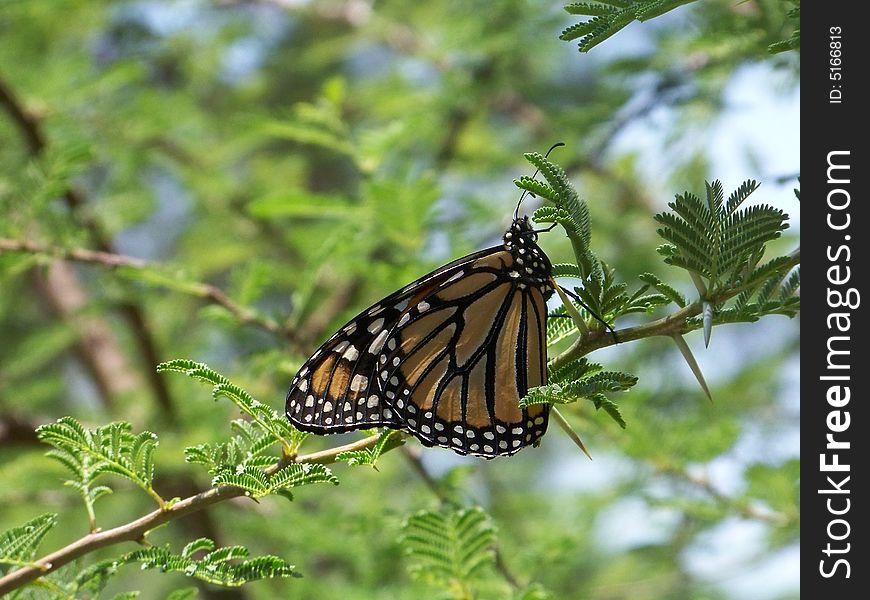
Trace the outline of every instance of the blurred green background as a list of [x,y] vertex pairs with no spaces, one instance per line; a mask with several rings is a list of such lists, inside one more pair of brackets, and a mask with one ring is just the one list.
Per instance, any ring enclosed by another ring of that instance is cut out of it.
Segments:
[[[44,457],[32,427],[70,413],[92,426],[123,418],[160,434],[157,487],[164,497],[185,496],[208,486],[208,475],[184,463],[183,447],[226,438],[233,409],[187,379],[154,375],[155,362],[180,357],[206,362],[280,411],[289,381],[308,354],[357,311],[440,264],[496,242],[509,223],[518,194],[511,180],[530,171],[521,154],[566,142],[554,155],[591,207],[594,249],[633,287],[647,270],[691,295],[685,272],[662,264],[652,215],[683,190],[703,193],[703,180],[722,179],[728,191],[751,177],[764,184],[754,197],[789,212],[793,226],[773,250],[784,254],[797,244],[799,53],[769,54],[768,45],[788,37],[797,24],[786,16],[791,1],[700,1],[645,23],[635,23],[585,54],[557,34],[577,20],[550,1],[186,0],[0,0],[0,237],[50,246],[107,250],[153,262],[144,272],[61,262],[28,253],[0,252],[0,531],[47,511],[60,512],[62,522],[42,547],[48,551],[87,533],[86,515],[76,494],[59,486],[63,471]],[[597,352],[591,359],[640,375],[639,386],[618,398],[628,429],[578,403],[564,410],[595,456],[589,462],[554,425],[540,448],[488,463],[435,448],[421,451],[421,464],[442,492],[466,505],[481,504],[493,517],[507,570],[555,599],[782,599],[799,597],[798,320],[770,317],[754,324],[717,327],[708,350],[697,333],[688,336],[717,401],[710,405],[669,339],[650,339]],[[156,531],[151,541],[179,546],[200,535],[284,557],[304,578],[258,582],[230,592],[200,585],[202,598],[429,598],[440,592],[409,575],[398,539],[402,521],[416,510],[438,507],[438,498],[403,454],[395,451],[370,469],[335,466],[341,485],[301,489],[294,500],[230,501]],[[110,584],[109,591],[141,590],[143,598],[161,598],[190,579],[127,567]],[[123,489],[96,504],[102,527],[122,524],[151,509],[147,497]],[[499,571],[489,570],[478,588],[481,598],[518,597]],[[565,237],[553,231],[540,242],[555,263],[572,256]],[[306,440],[303,451],[316,451],[359,436]],[[220,288],[243,312],[235,315],[206,292]]]

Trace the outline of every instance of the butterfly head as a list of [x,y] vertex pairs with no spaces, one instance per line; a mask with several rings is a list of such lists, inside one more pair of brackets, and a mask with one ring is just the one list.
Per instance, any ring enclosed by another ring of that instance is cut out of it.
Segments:
[[514,219],[510,227],[503,236],[504,244],[506,250],[510,250],[530,244],[536,244],[538,237],[531,224],[528,216],[522,216]]
[[514,219],[510,227],[503,236],[504,249],[510,252],[514,261],[513,269],[510,273],[511,277],[517,278],[521,282],[541,287],[546,291],[552,293],[548,285],[552,269],[549,259],[537,244],[538,235],[532,226],[528,216],[522,216]]

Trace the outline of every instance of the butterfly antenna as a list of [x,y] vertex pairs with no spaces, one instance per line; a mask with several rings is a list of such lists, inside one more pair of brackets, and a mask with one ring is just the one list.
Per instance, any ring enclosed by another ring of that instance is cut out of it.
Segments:
[[613,336],[615,341],[619,342],[616,332],[611,325],[604,320],[585,303],[582,300],[577,294],[569,290],[562,288],[564,292],[577,302],[590,313],[593,317],[607,328]]
[[[545,155],[545,158],[549,158],[548,157],[553,150],[558,147],[561,147],[567,145],[563,142],[557,142],[556,144],[552,145]],[[537,170],[536,173],[537,175]]]
[[529,194],[528,190],[523,190],[523,191],[515,208],[514,216],[514,220],[518,220],[518,212],[521,204],[526,195]]
[[[535,195],[527,190],[524,190],[516,206],[514,214],[514,220],[518,219],[518,214],[519,208],[523,200],[527,194],[531,194],[533,198]],[[567,145],[563,142],[557,142],[556,144],[552,145],[546,153],[544,158],[548,158],[550,154],[555,148]],[[539,174],[539,169],[536,169],[534,173],[531,178],[533,179]]]

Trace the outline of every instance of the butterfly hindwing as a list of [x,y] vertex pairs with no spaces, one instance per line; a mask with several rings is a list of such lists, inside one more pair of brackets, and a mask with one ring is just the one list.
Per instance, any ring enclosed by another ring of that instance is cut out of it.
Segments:
[[521,284],[509,275],[513,261],[510,252],[498,251],[476,260],[405,312],[390,335],[379,359],[378,381],[384,396],[409,430],[425,443],[485,457],[511,454],[539,439],[547,428],[547,406],[537,406],[524,411],[519,408],[519,401],[531,387],[543,384],[546,380],[544,339],[546,308],[542,292],[537,288]]

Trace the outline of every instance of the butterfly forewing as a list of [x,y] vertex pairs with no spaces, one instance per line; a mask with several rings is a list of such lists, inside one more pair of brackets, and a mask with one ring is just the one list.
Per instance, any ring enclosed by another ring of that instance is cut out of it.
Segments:
[[322,346],[303,366],[288,392],[287,415],[298,428],[317,433],[332,433],[376,426],[408,430],[427,445],[439,445],[461,453],[487,457],[512,454],[539,440],[546,430],[549,406],[543,404],[520,410],[519,402],[530,388],[546,383],[546,299],[550,294],[550,262],[536,244],[527,220],[517,220],[505,236],[505,245],[478,252],[447,265],[423,277],[360,314]]
[[375,379],[377,372],[376,364],[389,332],[408,310],[415,296],[425,295],[426,291],[437,287],[467,264],[486,252],[482,251],[458,260],[422,277],[406,287],[363,311],[332,336],[306,361],[292,382],[286,398],[286,415],[298,429],[319,434],[328,434],[381,426],[397,428],[401,426],[389,404],[381,403],[381,390]]

